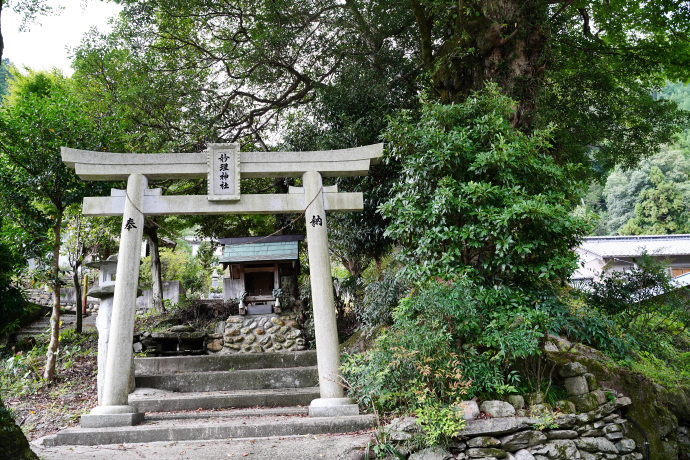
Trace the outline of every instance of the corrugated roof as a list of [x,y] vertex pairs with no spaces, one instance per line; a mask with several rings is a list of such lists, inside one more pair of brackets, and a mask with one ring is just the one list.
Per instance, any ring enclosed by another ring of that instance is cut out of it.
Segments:
[[684,234],[680,235],[652,235],[628,236],[585,237],[579,249],[593,253],[602,257],[635,257],[640,255],[645,251],[651,255],[669,256],[678,255],[690,255],[690,234]]
[[690,286],[690,273],[685,273],[687,274],[684,274],[674,278],[673,280],[679,287]]
[[282,242],[258,243],[227,245],[224,246],[224,253],[219,262],[230,262],[235,263],[239,262],[262,261],[291,260],[298,260],[298,241],[284,241]]
[[223,245],[235,245],[243,243],[268,243],[292,241],[302,241],[305,239],[305,235],[297,234],[289,234],[285,235],[256,236],[245,237],[223,238],[217,240]]

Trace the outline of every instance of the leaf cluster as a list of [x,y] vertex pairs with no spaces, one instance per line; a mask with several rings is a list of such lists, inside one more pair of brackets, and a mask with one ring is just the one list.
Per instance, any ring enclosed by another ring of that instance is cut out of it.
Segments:
[[427,104],[418,120],[406,113],[392,120],[384,136],[388,145],[387,159],[401,164],[402,172],[391,199],[381,207],[381,212],[392,221],[385,233],[400,244],[407,275],[415,281],[439,277],[448,280],[466,276],[488,285],[507,283],[537,285],[566,279],[577,263],[571,249],[591,229],[587,219],[571,213],[573,202],[581,193],[583,184],[575,178],[579,167],[569,164],[559,164],[551,155],[550,130],[538,131],[528,136],[513,128],[511,121],[515,105],[511,99],[501,95],[495,86],[491,86],[461,104],[444,106]]

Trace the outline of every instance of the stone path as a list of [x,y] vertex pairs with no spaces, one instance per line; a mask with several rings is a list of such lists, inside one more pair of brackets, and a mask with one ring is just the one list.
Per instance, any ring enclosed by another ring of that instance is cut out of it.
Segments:
[[[45,333],[47,333],[50,327],[50,312],[46,316],[42,317],[29,325],[22,328],[16,333],[18,340],[30,336],[36,336]],[[63,330],[69,327],[73,327],[76,323],[76,315],[72,312],[62,313],[59,320],[62,322],[61,329]],[[90,314],[83,317],[82,322],[83,328],[96,328],[95,323],[97,314]]]
[[112,460],[139,459],[155,460],[160,459],[200,460],[211,459],[259,459],[282,460],[357,460],[365,458],[362,448],[367,445],[371,438],[371,432],[362,432],[353,434],[333,434],[284,437],[231,439],[217,440],[173,442],[154,442],[150,443],[90,446],[71,446],[43,447],[37,444],[32,445],[33,450],[42,458],[49,460],[62,460],[67,457],[71,460],[104,459]]

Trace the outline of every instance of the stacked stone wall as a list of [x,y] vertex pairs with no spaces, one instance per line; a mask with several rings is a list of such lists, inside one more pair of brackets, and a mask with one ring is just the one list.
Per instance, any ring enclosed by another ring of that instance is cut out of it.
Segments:
[[[543,394],[533,394],[511,397],[508,401],[484,401],[480,406],[474,401],[465,401],[461,406],[466,423],[465,427],[446,449],[437,447],[417,451],[408,456],[410,460],[482,459],[487,460],[505,459],[526,460],[640,460],[644,458],[643,451],[630,436],[635,427],[622,414],[621,410],[632,403],[629,398],[612,390],[601,388],[594,377],[579,363],[570,363],[561,370],[569,396],[567,400],[556,402],[554,408],[543,402]],[[399,449],[404,451],[410,446],[416,434],[423,430],[413,418],[393,419],[387,430],[391,440],[399,443]]]
[[214,338],[223,342],[223,353],[252,353],[298,351],[306,349],[305,339],[294,314],[271,315],[231,316],[227,319],[225,329],[221,337]]

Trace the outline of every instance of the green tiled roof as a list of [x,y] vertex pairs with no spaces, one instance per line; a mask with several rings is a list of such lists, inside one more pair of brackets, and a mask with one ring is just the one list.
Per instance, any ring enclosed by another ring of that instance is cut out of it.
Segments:
[[228,245],[224,245],[224,253],[219,262],[231,263],[257,261],[292,260],[298,260],[298,241],[286,241],[284,242],[278,242],[246,244]]

